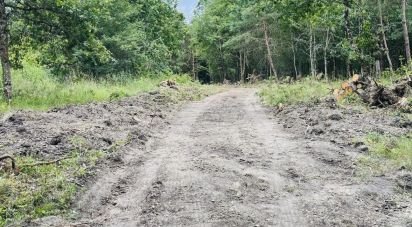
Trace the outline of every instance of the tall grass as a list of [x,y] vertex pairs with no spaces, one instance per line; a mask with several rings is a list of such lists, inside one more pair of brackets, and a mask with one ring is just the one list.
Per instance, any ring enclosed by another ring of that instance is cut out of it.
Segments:
[[270,83],[266,86],[262,88],[259,94],[265,104],[275,106],[281,104],[293,104],[310,102],[315,100],[326,96],[331,93],[331,89],[339,86],[337,82],[332,82],[320,81],[310,78],[306,78],[302,80],[295,82],[291,84],[284,84]]
[[[161,81],[170,77],[170,75],[154,76],[148,76],[134,77],[126,75],[116,75],[104,80],[82,79],[60,80],[52,76],[48,70],[33,63],[23,62],[23,69],[13,70],[12,78],[13,80],[13,99],[10,106],[3,98],[0,98],[0,112],[4,112],[13,109],[27,109],[44,110],[53,107],[63,106],[69,104],[82,104],[97,101],[102,101],[129,96],[135,95],[142,92],[153,90]],[[191,79],[183,75],[183,77],[174,77],[181,82],[187,82]]]
[[407,168],[408,170],[412,170],[412,133],[404,136],[398,137],[394,137],[381,135],[376,133],[371,133],[366,137],[366,142],[371,149],[370,155],[376,157],[380,158],[384,158],[392,161],[398,168],[403,167]]

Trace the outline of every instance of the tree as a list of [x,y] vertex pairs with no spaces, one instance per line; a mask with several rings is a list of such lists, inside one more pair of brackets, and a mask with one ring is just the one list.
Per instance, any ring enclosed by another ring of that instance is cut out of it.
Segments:
[[10,103],[12,98],[12,89],[11,70],[11,66],[9,56],[9,39],[8,20],[8,16],[6,12],[6,5],[4,0],[0,0],[0,55],[2,68],[3,78],[3,94],[5,99]]
[[90,0],[86,1],[36,0],[32,1],[14,0],[1,0],[0,5],[0,27],[1,31],[0,50],[3,72],[3,81],[4,95],[7,100],[11,100],[11,67],[19,67],[20,56],[24,56],[27,50],[40,53],[36,60],[44,66],[52,70],[53,74],[62,78],[67,78],[71,75],[81,75],[96,78],[120,73],[137,74],[146,74],[150,72],[179,71],[178,55],[183,55],[182,46],[186,32],[183,15],[176,10],[176,0],[170,0],[166,2],[162,0],[137,0],[133,1],[125,0]]
[[389,64],[389,68],[391,72],[392,74],[393,72],[393,66],[388,46],[387,41],[385,30],[385,26],[384,26],[382,8],[382,4],[381,0],[377,0],[378,4],[379,16],[380,28],[383,42],[384,46],[384,51],[387,58]]
[[408,66],[409,65],[411,64],[411,55],[409,37],[408,26],[407,22],[408,23],[406,12],[407,6],[407,0],[401,0],[402,8],[402,23],[403,31],[404,43],[405,53]]

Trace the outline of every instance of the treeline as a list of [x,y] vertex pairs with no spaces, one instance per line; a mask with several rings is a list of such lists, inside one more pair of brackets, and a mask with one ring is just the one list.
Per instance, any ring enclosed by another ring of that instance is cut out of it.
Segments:
[[392,72],[410,62],[409,32],[408,32],[410,9],[406,0],[301,0],[200,0],[194,20],[190,25],[185,24],[183,15],[176,10],[177,0],[89,0],[85,1],[71,0],[0,0],[0,53],[3,77],[3,90],[5,100],[12,100],[12,70],[21,67],[23,59],[28,56],[38,64],[50,69],[54,76],[65,79],[72,76],[79,77],[105,78],[117,74],[144,75],[164,72],[187,73],[204,82],[245,81],[248,77],[275,78],[289,77],[294,78],[309,75],[326,78],[336,78],[356,73],[374,75],[378,75],[385,71]]
[[122,73],[139,75],[171,70],[179,70],[181,67],[179,62],[184,52],[182,46],[187,29],[184,20],[183,15],[176,10],[176,0],[89,0],[85,1],[71,0],[0,0],[0,51],[2,66],[4,95],[7,101],[12,98],[12,85],[11,68],[20,68],[23,57],[29,55],[35,55],[35,61],[51,70],[56,77],[69,77],[70,75],[94,77],[105,77],[109,75]]
[[286,76],[297,77],[304,75],[309,75],[327,78],[335,78],[355,73],[373,75],[379,75],[385,70],[391,72],[410,62],[409,32],[408,32],[410,9],[406,0],[276,0],[251,1],[246,0],[201,0],[192,27],[193,65],[193,75],[200,77],[210,75],[214,81],[221,81],[225,79],[233,81],[243,81],[251,75],[278,78]]

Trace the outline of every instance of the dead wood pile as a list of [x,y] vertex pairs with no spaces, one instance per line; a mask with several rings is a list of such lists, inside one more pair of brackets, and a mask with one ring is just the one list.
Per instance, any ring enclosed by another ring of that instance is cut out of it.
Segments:
[[170,80],[164,80],[166,81],[162,81],[159,85],[161,87],[165,87],[173,89],[178,90],[178,87],[176,81]]
[[369,77],[361,78],[359,75],[355,74],[352,79],[341,84],[340,88],[334,90],[334,94],[337,100],[341,100],[353,93],[357,94],[361,98],[363,102],[371,106],[382,108],[390,106],[394,106],[404,108],[410,108],[412,99],[412,79],[410,76],[394,82],[393,86],[384,86],[377,83],[373,78]]

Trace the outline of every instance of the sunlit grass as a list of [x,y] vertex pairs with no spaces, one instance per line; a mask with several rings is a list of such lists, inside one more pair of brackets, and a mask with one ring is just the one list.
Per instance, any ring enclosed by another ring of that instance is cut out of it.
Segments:
[[57,163],[53,164],[30,166],[40,161],[32,157],[17,157],[17,166],[19,169],[19,173],[15,174],[8,171],[0,171],[0,227],[28,219],[33,219],[53,215],[63,214],[71,205],[72,200],[78,187],[75,181],[89,173],[89,169],[94,167],[98,159],[104,156],[104,153],[100,151],[82,150],[75,150],[65,159]]
[[370,148],[370,155],[379,158],[384,158],[389,160],[394,163],[398,168],[403,167],[412,170],[412,133],[401,137],[387,136],[381,135],[376,133],[372,133],[367,136],[366,141],[367,144]]
[[338,87],[338,83],[334,82],[320,81],[308,78],[289,84],[284,84],[270,83],[264,86],[259,93],[262,99],[265,104],[275,106],[281,104],[290,104],[305,103],[317,100],[331,94],[331,89]]
[[3,112],[14,109],[23,109],[46,110],[50,108],[68,105],[69,104],[82,104],[110,100],[135,95],[144,92],[156,89],[161,81],[171,78],[182,84],[187,84],[192,83],[189,76],[176,76],[172,75],[150,76],[143,76],[117,75],[111,76],[103,80],[82,79],[58,80],[50,74],[47,69],[32,64],[24,63],[24,69],[14,70],[12,75],[13,83],[13,99],[10,106],[0,95],[0,112]]
[[398,137],[378,134],[379,133],[369,133],[364,139],[366,144],[369,148],[369,153],[360,157],[358,160],[359,166],[359,176],[379,176],[388,172],[398,171],[400,169],[412,170],[412,134],[410,133],[406,135]]

